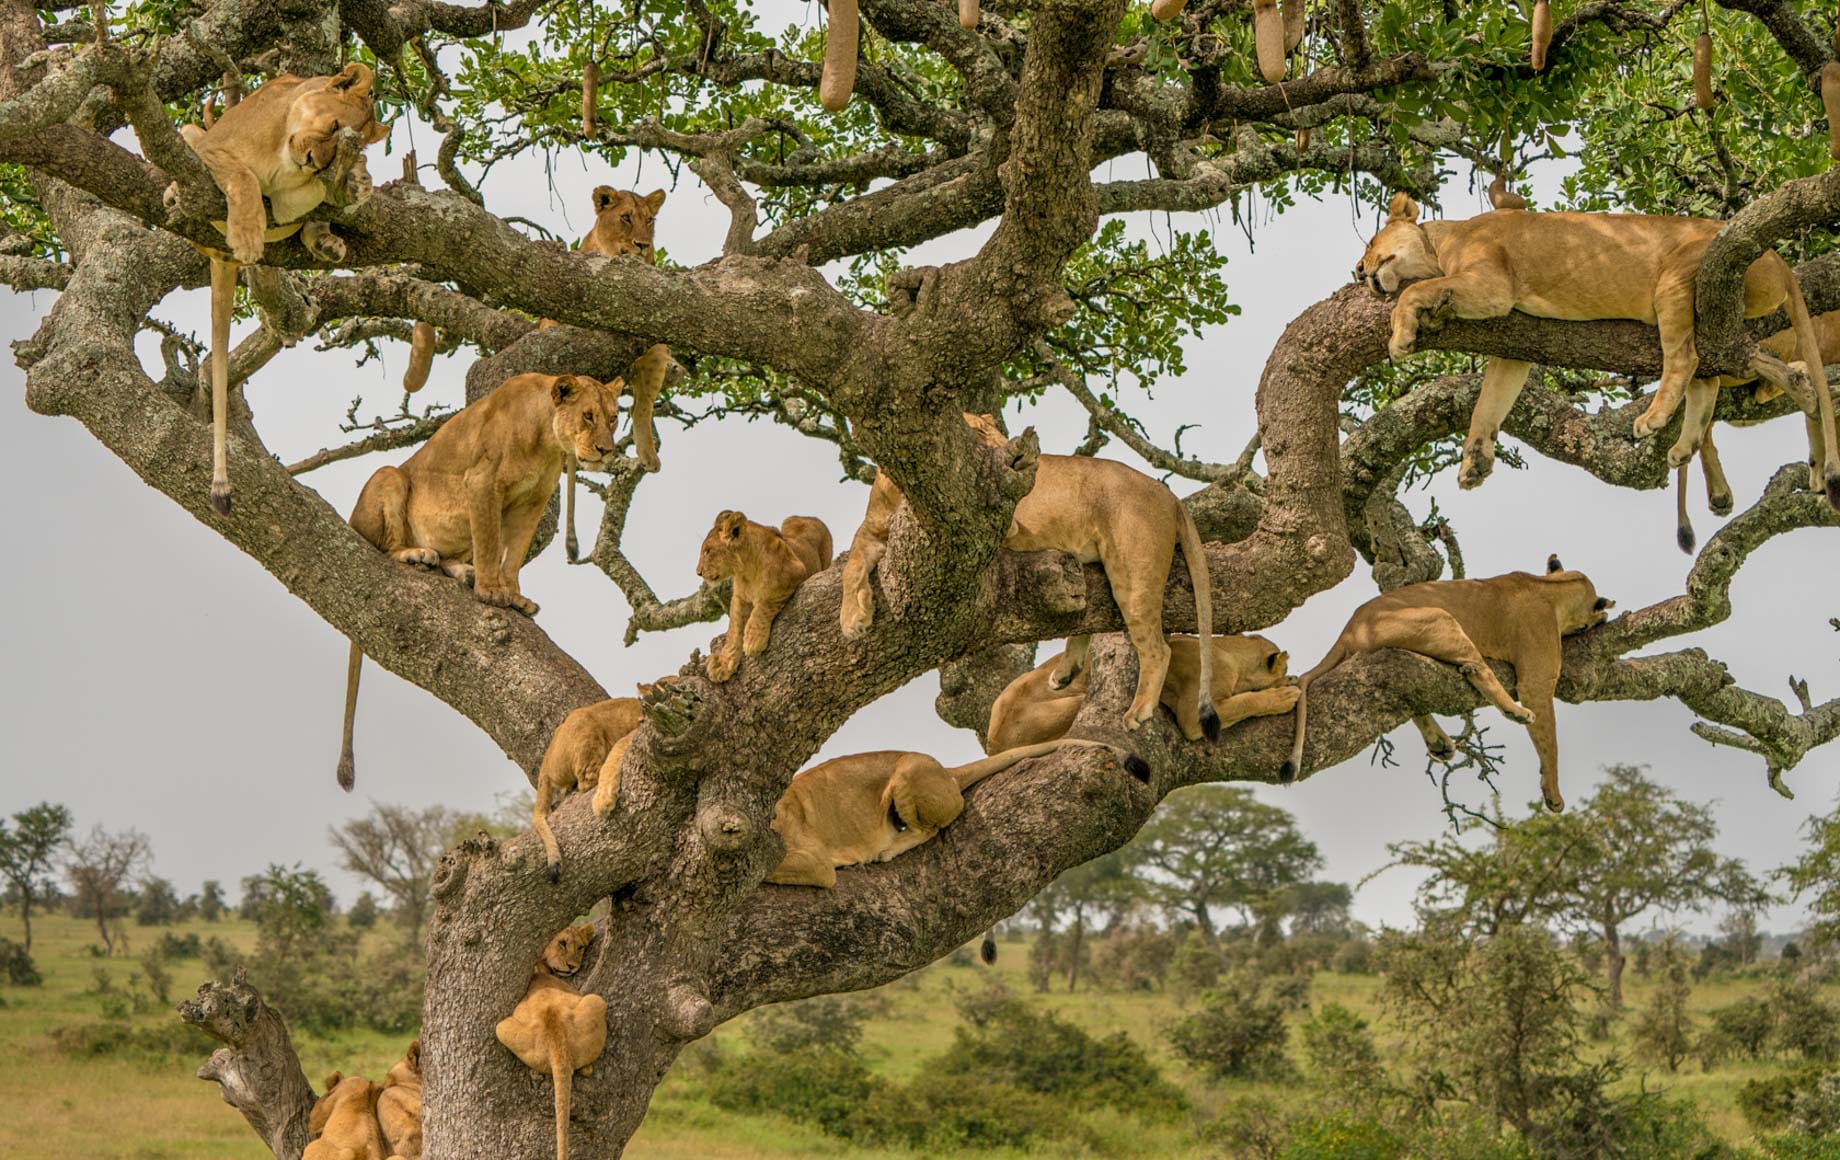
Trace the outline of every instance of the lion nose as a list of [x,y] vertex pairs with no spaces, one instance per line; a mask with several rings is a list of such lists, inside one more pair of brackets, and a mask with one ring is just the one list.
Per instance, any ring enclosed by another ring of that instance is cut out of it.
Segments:
[[1356,282],[1361,282],[1365,280],[1364,272],[1361,266],[1354,267],[1352,275],[1352,280]]
[[597,449],[602,458],[612,457],[615,448],[611,441],[597,443]]

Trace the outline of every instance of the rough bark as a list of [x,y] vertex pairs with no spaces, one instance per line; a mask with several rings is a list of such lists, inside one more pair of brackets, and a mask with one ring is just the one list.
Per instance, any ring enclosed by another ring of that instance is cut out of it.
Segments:
[[194,998],[179,1005],[180,1018],[224,1043],[197,1072],[198,1078],[219,1084],[225,1102],[238,1110],[278,1160],[298,1160],[308,1141],[308,1118],[316,1096],[300,1066],[284,1020],[239,974],[231,983],[205,982]]

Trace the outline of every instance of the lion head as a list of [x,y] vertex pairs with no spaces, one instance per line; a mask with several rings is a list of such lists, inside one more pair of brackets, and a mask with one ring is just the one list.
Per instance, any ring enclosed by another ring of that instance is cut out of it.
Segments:
[[591,193],[597,220],[589,236],[594,250],[612,257],[635,255],[649,262],[655,261],[653,245],[656,216],[667,194],[661,189],[642,196],[630,191],[617,190],[609,186],[599,186]]
[[558,445],[575,456],[581,465],[592,469],[605,468],[615,455],[614,425],[617,413],[617,403],[623,383],[619,378],[605,385],[590,377],[565,375],[556,377],[550,389],[555,408],[552,423],[553,433]]
[[[302,86],[309,89],[294,100],[288,109],[286,125],[288,155],[296,165],[320,174],[334,200],[346,205],[357,204],[369,198],[371,182],[361,149],[388,137],[389,128],[376,120],[372,91],[374,75],[366,65],[354,61],[320,87]],[[352,129],[357,135],[357,154],[343,172],[326,173],[339,160],[341,132]]]
[[1408,194],[1398,193],[1390,204],[1388,221],[1370,241],[1353,274],[1354,280],[1366,284],[1378,294],[1391,295],[1408,283],[1442,275],[1434,247],[1422,226],[1418,224],[1419,206]]
[[1251,671],[1239,673],[1239,683],[1233,691],[1238,692],[1259,691],[1291,683],[1288,673],[1288,653],[1265,638],[1255,634],[1246,634],[1245,640],[1255,646],[1259,662]]
[[976,413],[964,412],[963,416],[966,423],[986,446],[999,448],[1007,445],[1009,437],[1000,429],[994,415],[987,413]]
[[572,976],[580,970],[584,960],[586,950],[595,935],[593,925],[584,923],[566,928],[553,937],[544,950],[542,963],[553,974],[559,976]]
[[701,546],[696,572],[700,579],[713,583],[729,575],[733,569],[736,549],[742,542],[748,522],[744,514],[736,511],[723,511],[717,517]]
[[1562,636],[1577,633],[1605,622],[1616,602],[1597,595],[1593,582],[1581,572],[1565,570],[1557,554],[1549,555],[1545,577],[1547,581],[1567,584],[1568,588],[1554,604]]

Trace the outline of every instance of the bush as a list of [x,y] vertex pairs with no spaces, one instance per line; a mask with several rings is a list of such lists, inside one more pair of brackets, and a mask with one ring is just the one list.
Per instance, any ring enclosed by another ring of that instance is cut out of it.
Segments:
[[196,932],[190,932],[182,938],[170,932],[164,932],[155,947],[153,952],[168,960],[194,959],[202,957],[204,953],[204,946]]
[[776,1113],[817,1127],[829,1134],[850,1137],[858,1112],[885,1083],[871,1075],[865,1063],[854,1052],[824,1047],[810,1046],[774,1056],[769,1067],[751,1058],[718,1064],[706,1082],[706,1097],[719,1108],[750,1113]]
[[138,1027],[121,1020],[51,1028],[49,1034],[58,1052],[74,1058],[122,1058],[150,1064],[165,1065],[175,1062],[195,1062],[199,1055],[210,1051],[215,1043],[207,1034],[192,1026],[169,1018],[150,1025]]
[[375,897],[368,891],[364,891],[354,901],[347,916],[347,926],[356,929],[369,929],[374,927],[379,915],[379,909]]
[[1293,1124],[1287,1134],[1284,1146],[1277,1154],[1280,1160],[1398,1160],[1409,1155],[1407,1142],[1396,1133],[1373,1118],[1338,1115],[1320,1119],[1306,1119]]
[[1840,1010],[1822,1000],[1815,984],[1779,979],[1768,988],[1767,1001],[1775,1018],[1774,1041],[1780,1050],[1795,1052],[1808,1060],[1828,1060],[1840,1055]]
[[853,997],[828,995],[762,1008],[753,1014],[749,1029],[749,1038],[762,1049],[778,1054],[791,1053],[814,1047],[824,1047],[853,1052],[859,1047],[862,1036],[862,1024],[870,1013],[871,1002]]
[[1204,998],[1202,1009],[1175,1022],[1167,1033],[1173,1050],[1187,1062],[1208,1072],[1212,1077],[1283,1078],[1293,1071],[1284,1050],[1288,1039],[1284,1004],[1263,996],[1259,979],[1243,972],[1235,975]]
[[1086,1134],[1061,1104],[1051,1098],[1004,1083],[989,1083],[979,1077],[959,1075],[928,1069],[904,1087],[879,1086],[852,1125],[854,1137],[868,1143],[902,1146],[929,1153],[975,1148],[1027,1148],[1039,1140]]
[[1746,995],[1733,1003],[1710,1012],[1711,1026],[1701,1037],[1697,1050],[1703,1065],[1709,1068],[1726,1059],[1736,1057],[1754,1060],[1762,1057],[1769,1043],[1774,1027],[1775,1017],[1770,1005],[1757,995]]
[[1177,950],[1177,938],[1173,934],[1147,927],[1131,926],[1113,931],[1100,941],[1092,961],[1092,977],[1104,989],[1125,991],[1151,991],[1163,985]]
[[1363,975],[1372,974],[1374,969],[1373,943],[1366,938],[1352,938],[1343,943],[1334,954],[1332,962],[1333,969],[1339,973]]
[[0,937],[0,978],[15,986],[38,986],[42,984],[42,978],[32,958],[23,945]]
[[292,1024],[323,1034],[359,1027],[396,1035],[413,1029],[420,1021],[425,971],[420,957],[385,950],[367,958],[359,958],[357,932],[327,928],[294,943],[290,954],[265,941],[253,956],[245,956],[216,936],[206,941],[203,952],[208,974],[227,979],[239,968],[247,970],[249,980]]
[[1330,1002],[1301,1026],[1304,1050],[1312,1069],[1325,1086],[1346,1095],[1354,1096],[1372,1091],[1383,1077],[1383,1068],[1368,1022],[1340,1004]]
[[135,913],[137,924],[145,926],[158,925],[169,925],[180,918],[181,904],[170,881],[153,876],[144,882],[136,900]]
[[[1804,1103],[1813,1110],[1823,1081],[1837,1078],[1820,1067],[1807,1067],[1796,1071],[1748,1081],[1741,1086],[1736,1097],[1737,1106],[1749,1124],[1758,1131],[1779,1131],[1789,1127]],[[1840,1124],[1835,1124],[1835,1130],[1840,1130]]]
[[1192,998],[1214,987],[1218,981],[1222,967],[1221,954],[1208,944],[1199,931],[1191,930],[1175,949],[1166,974],[1167,985],[1172,995],[1184,1005]]

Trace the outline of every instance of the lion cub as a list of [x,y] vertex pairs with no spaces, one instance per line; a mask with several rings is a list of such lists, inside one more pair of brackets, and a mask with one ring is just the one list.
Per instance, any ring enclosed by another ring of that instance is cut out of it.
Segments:
[[607,1032],[605,1000],[597,994],[578,994],[566,980],[581,969],[586,950],[595,935],[591,923],[566,928],[552,939],[534,968],[530,987],[511,1015],[496,1025],[496,1038],[531,1070],[551,1075],[554,1090],[558,1160],[566,1160],[568,1122],[573,1075],[577,1072],[587,1075],[604,1050]]
[[805,579],[830,567],[833,537],[824,522],[813,517],[791,516],[776,529],[752,522],[737,510],[720,512],[702,544],[695,573],[707,583],[733,578],[728,634],[721,651],[706,658],[706,672],[711,681],[724,682],[732,677],[742,655],[757,656],[766,650],[775,617]]
[[[542,514],[557,490],[566,455],[597,465],[614,455],[613,425],[619,382],[604,385],[588,377],[523,374],[511,378],[449,420],[402,465],[381,467],[364,486],[348,522],[362,537],[400,562],[437,569],[470,584],[478,600],[534,616],[539,607],[520,593],[517,579]],[[352,738],[362,653],[354,642],[350,651],[338,782],[349,791],[355,779]]]
[[422,1160],[422,1087],[420,1042],[417,1038],[411,1042],[404,1057],[389,1070],[378,1098],[377,1113],[380,1126],[392,1157],[401,1160]]
[[834,888],[837,867],[887,861],[927,841],[963,813],[963,792],[979,781],[1024,760],[1042,756],[1067,746],[1097,746],[1113,751],[1132,775],[1147,782],[1150,770],[1140,757],[1110,743],[1081,739],[1063,739],[1012,749],[957,767],[944,767],[931,757],[920,753],[887,751],[840,757],[826,761],[795,777],[777,805],[771,826],[785,841],[786,855],[767,879],[768,883]]
[[[636,730],[643,720],[643,704],[638,698],[614,698],[573,710],[554,733],[541,761],[531,822],[544,845],[548,878],[552,883],[559,882],[561,867],[560,850],[547,818],[554,804],[565,794],[575,789],[594,790],[602,778],[603,768],[616,744]],[[619,746],[619,758],[624,759],[625,747]],[[611,775],[617,779],[618,764]]]
[[[238,266],[259,263],[266,241],[285,239],[299,231],[308,250],[323,261],[342,261],[346,250],[324,222],[298,224],[298,220],[327,200],[353,206],[369,199],[372,186],[362,148],[386,138],[389,129],[376,121],[370,68],[354,61],[334,76],[306,78],[284,75],[275,77],[219,116],[208,128],[186,124],[179,131],[225,195],[228,219],[220,224],[231,253],[211,253],[213,464],[211,502],[220,515],[230,512],[230,486],[227,476],[228,348]],[[340,136],[346,129],[358,132],[359,152],[340,161]],[[278,228],[267,230],[266,198]]]
[[358,1076],[346,1077],[334,1070],[325,1079],[326,1094],[313,1105],[309,1120],[310,1141],[302,1154],[302,1160],[388,1160],[389,1154],[378,1118],[378,1100],[383,1088]]
[[[1550,556],[1545,576],[1516,572],[1482,580],[1436,581],[1407,585],[1376,597],[1357,609],[1324,660],[1300,678],[1295,739],[1291,755],[1282,768],[1281,780],[1288,784],[1302,767],[1309,685],[1350,657],[1387,648],[1403,649],[1455,665],[1479,692],[1511,719],[1527,725],[1540,758],[1542,798],[1550,811],[1562,812],[1553,699],[1562,664],[1561,637],[1601,624],[1614,602],[1598,596],[1590,580],[1580,572],[1564,571],[1557,555]],[[1413,718],[1435,757],[1454,754],[1454,744],[1431,716]],[[1503,659],[1514,665],[1521,701],[1512,699],[1483,658]]]
[[[1054,550],[1075,555],[1081,563],[1101,563],[1139,660],[1139,682],[1123,724],[1128,731],[1138,728],[1154,714],[1170,661],[1163,627],[1163,594],[1177,546],[1181,546],[1194,591],[1198,626],[1205,635],[1212,632],[1211,583],[1199,534],[1189,513],[1166,486],[1121,463],[1085,456],[1039,455],[1034,489],[1017,504],[1001,547],[1015,551]],[[889,523],[904,498],[892,480],[878,472],[864,520],[855,534],[842,578],[841,628],[846,639],[857,636],[873,623],[874,606],[870,575],[886,551]],[[1217,739],[1220,726],[1213,702],[1213,651],[1201,653],[1200,678],[1194,691],[1197,720],[1208,739]],[[1051,689],[1063,689],[1076,677],[1084,658],[1089,638],[1075,637],[1047,682]],[[999,448],[1008,442],[991,415],[964,413],[965,421],[986,445]]]
[[[1287,677],[1288,655],[1260,635],[1221,635],[1213,638],[1215,683],[1213,704],[1223,729],[1246,719],[1287,713],[1296,704],[1298,689]],[[1051,675],[1064,659],[1060,654],[1012,681],[993,703],[987,733],[987,751],[994,752],[1063,737],[1085,701],[1087,674],[1084,667],[1066,687],[1056,690],[1050,684]],[[1196,696],[1200,678],[1199,642],[1195,636],[1169,635],[1170,661],[1159,701],[1173,713],[1185,737],[1192,742],[1203,737]]]

